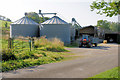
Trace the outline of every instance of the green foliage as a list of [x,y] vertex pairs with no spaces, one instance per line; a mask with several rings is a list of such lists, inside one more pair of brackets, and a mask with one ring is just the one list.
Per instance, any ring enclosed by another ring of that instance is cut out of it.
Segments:
[[[21,59],[19,58],[16,60],[3,61],[2,66],[2,71],[5,72],[3,71],[15,70],[19,68],[21,68],[33,66],[37,65],[46,64],[54,62],[59,61],[63,59],[63,56],[60,55],[63,53],[59,53],[53,52],[55,53],[48,52],[50,53],[47,52],[45,52],[43,53],[47,55],[45,57],[43,54],[43,56],[36,58],[32,57],[34,58],[30,57],[30,54],[28,59],[28,57],[25,59]],[[39,52],[36,54],[42,54],[43,52],[37,50],[36,52]],[[20,56],[22,54],[17,54],[17,56]],[[35,55],[35,54],[36,53],[32,54]]]
[[7,28],[8,23],[6,21],[5,26]]
[[48,17],[44,17],[44,20],[43,17],[40,17],[40,19],[41,21],[39,22],[43,23],[45,18],[45,20],[46,20],[50,19]]
[[0,27],[7,27],[5,26],[10,27],[10,24],[13,22],[5,21],[0,20]]
[[43,37],[37,38],[35,40],[34,45],[36,48],[39,47],[44,47],[49,44],[51,45],[50,41],[45,38],[45,36],[41,36]]
[[105,29],[110,29],[109,26],[109,22],[106,20],[100,20],[98,21],[97,22],[97,26],[98,26]]
[[96,75],[90,78],[118,78],[118,68],[120,67],[116,67],[114,68],[101,73]]
[[[39,23],[42,22],[40,23],[44,22],[44,21],[43,17],[38,17],[40,16],[36,13],[34,12],[30,12],[28,13],[27,14],[28,18],[29,18],[38,23]],[[46,17],[45,16],[45,20],[48,20],[50,18]]]
[[34,12],[30,12],[28,13],[27,14],[28,18],[29,18],[38,23],[40,22],[40,19],[38,14]]
[[73,42],[70,44],[64,45],[67,47],[79,47],[79,44],[77,42]]
[[12,21],[8,18],[4,16],[0,15],[1,20],[5,20],[10,22]]
[[16,60],[17,59],[15,55],[11,49],[2,49],[2,60],[5,61],[12,60]]
[[97,10],[97,14],[103,15],[101,14],[107,14],[105,15],[111,17],[114,16],[118,16],[116,15],[120,14],[120,1],[119,0],[115,0],[113,1],[107,2],[103,0],[99,1],[98,0],[96,1],[92,1],[94,2],[90,5],[91,11],[94,11],[96,9]]
[[106,20],[101,20],[97,21],[97,26],[98,26],[104,29],[113,31],[114,32],[120,32],[120,27],[119,29],[120,24],[115,22],[109,22]]
[[[47,47],[47,44],[41,44],[40,43],[40,47],[32,49],[32,51],[29,51],[29,47],[28,43],[29,45],[28,41],[24,40],[26,41],[22,41],[21,39],[17,39],[13,41],[15,42],[14,45],[15,47],[12,49],[14,50],[8,49],[8,40],[4,39],[2,39],[2,48],[6,48],[4,49],[3,50],[3,54],[2,52],[3,57],[2,66],[2,72],[8,71],[11,70],[15,70],[21,68],[33,66],[37,65],[46,64],[59,61],[65,58],[64,57],[63,55],[68,55],[65,53],[57,52],[49,51],[46,50],[44,51],[40,49],[41,47],[41,46],[46,49]],[[47,41],[50,42],[48,45],[52,44],[52,45],[56,46],[55,45],[57,44],[60,45],[64,47],[63,43],[59,44],[60,43],[59,40],[55,39],[57,40],[54,39],[55,44],[53,44],[51,43],[52,41],[53,40],[48,40],[46,39],[46,41],[47,43]],[[44,41],[45,39],[45,38],[41,38],[43,39],[40,41]]]
[[10,28],[10,24],[13,22],[5,21],[0,20],[0,27],[2,27],[2,34],[3,36],[7,34],[9,35]]
[[50,40],[46,39],[45,36],[42,37],[38,39],[35,39],[35,44],[33,45],[37,48],[43,47],[40,49],[42,50],[47,51],[60,52],[68,51],[64,49],[64,43],[58,39],[56,38],[54,38]]

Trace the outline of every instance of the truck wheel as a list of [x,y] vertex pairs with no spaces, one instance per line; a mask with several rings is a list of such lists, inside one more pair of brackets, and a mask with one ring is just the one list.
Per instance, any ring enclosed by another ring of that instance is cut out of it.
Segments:
[[97,43],[95,43],[95,47],[97,47]]
[[81,47],[83,46],[79,46],[79,48]]
[[92,45],[94,44],[90,43],[88,44],[88,48],[90,48],[94,46]]
[[83,46],[81,45],[79,45],[79,48]]
[[79,45],[79,48],[83,46],[81,42]]

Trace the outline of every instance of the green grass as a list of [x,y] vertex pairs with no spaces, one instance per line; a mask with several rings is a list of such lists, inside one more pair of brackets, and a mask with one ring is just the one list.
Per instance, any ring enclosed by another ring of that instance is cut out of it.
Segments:
[[31,51],[30,54],[28,50],[28,53],[24,52],[27,54],[22,53],[16,54],[14,55],[17,55],[17,60],[13,60],[3,61],[2,66],[2,70],[3,72],[6,71],[17,69],[27,67],[33,66],[37,65],[46,64],[59,61],[65,58],[61,55],[64,55],[64,53],[60,53],[56,52],[52,53],[54,52],[40,52],[40,51],[36,53],[32,53]]
[[92,77],[93,78],[118,78],[118,67],[115,67],[115,68],[108,70],[99,74]]
[[[13,48],[11,49],[8,48],[9,29],[9,27],[7,28],[6,29],[3,25],[2,28],[2,39],[0,39],[0,41],[2,44],[2,70],[0,71],[4,72],[12,70],[14,70],[27,67],[39,65],[44,64],[52,63],[56,62],[60,62],[60,61],[68,59],[67,57],[73,54],[67,53],[65,53],[69,51],[65,49],[64,48],[64,43],[60,41],[60,40],[56,38],[49,40],[48,40],[44,37],[39,38],[41,39],[35,38],[34,49],[32,46],[32,51],[30,51],[29,44],[29,39],[25,40],[19,39],[14,39],[13,42]],[[69,59],[72,58],[71,56]],[[22,38],[25,39],[27,38]]]
[[[68,51],[64,49],[64,46],[62,45],[61,44],[62,47],[61,48],[65,50],[63,50],[57,48],[60,46],[55,47],[53,50],[49,50],[45,48],[47,48],[46,44],[45,46],[40,46],[36,48],[32,48],[32,51],[29,50],[29,45],[28,40],[24,41],[23,41],[19,39],[14,40],[14,47],[13,49],[9,49],[8,46],[8,41],[7,39],[4,39],[0,40],[1,42],[2,40],[2,72],[13,70],[14,70],[27,67],[34,66],[38,65],[51,63],[56,62],[58,62],[62,60],[66,59],[67,55],[72,55],[68,53],[65,52]],[[50,42],[50,44],[52,44],[51,48],[52,47],[54,47],[54,45],[56,45]],[[46,49],[47,50],[40,49],[42,48]],[[60,44],[56,42],[59,45],[60,45]]]
[[65,45],[65,47],[69,47],[70,48],[75,47],[79,47],[79,44],[77,42],[73,42],[73,43]]
[[53,38],[49,40],[45,38],[45,36],[42,37],[37,39],[35,39],[35,44],[34,45],[36,48],[41,47],[38,49],[44,50],[42,51],[46,51],[59,52],[63,52],[68,51],[64,49],[64,43],[58,39],[57,38]]
[[[85,79],[83,80],[120,80],[120,78],[119,77],[120,75],[118,71],[120,71],[119,69],[120,67],[116,67],[114,68],[113,68],[104,72],[102,72],[92,77]],[[118,75],[119,75],[119,76],[118,76]]]

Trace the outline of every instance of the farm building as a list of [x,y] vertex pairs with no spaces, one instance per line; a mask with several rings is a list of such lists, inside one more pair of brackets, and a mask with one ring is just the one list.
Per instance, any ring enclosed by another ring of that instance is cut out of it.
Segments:
[[118,32],[112,32],[114,31],[104,29],[105,33],[105,35],[104,39],[108,41],[107,42],[111,43],[115,42],[113,43],[118,43],[119,42],[118,38],[119,34]]
[[83,34],[87,34],[91,36],[96,36],[97,34],[97,27],[93,26],[89,25],[91,26],[81,27],[83,28],[79,29],[79,35],[82,36]]
[[103,29],[99,27],[91,26],[87,26],[85,27],[84,27],[79,30],[79,34],[80,36],[79,37],[83,35],[83,34],[87,34],[93,36],[99,37],[100,39],[107,40],[108,43],[112,42],[117,43],[119,41],[118,38],[119,35],[118,32],[114,32],[109,30]]
[[65,43],[70,43],[71,40],[70,39],[71,33],[70,35],[71,30],[70,32],[71,25],[69,24],[68,23],[57,16],[53,16],[53,17],[46,21],[42,23],[41,27],[40,28],[40,36],[46,36],[46,38],[56,38],[54,37],[58,38]]
[[25,17],[22,18],[16,21],[10,25],[10,36],[11,38],[21,36],[26,37],[30,36],[28,37],[37,37],[39,34],[39,24],[37,23],[25,16]]

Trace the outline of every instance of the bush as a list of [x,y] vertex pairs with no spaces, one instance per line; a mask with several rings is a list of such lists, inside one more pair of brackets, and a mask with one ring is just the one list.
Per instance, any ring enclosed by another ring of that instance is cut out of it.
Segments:
[[43,47],[42,50],[47,51],[60,52],[61,52],[68,51],[64,49],[64,43],[63,42],[56,38],[52,38],[48,40],[44,37],[42,37],[40,38],[35,40],[34,46],[37,48],[39,47]]
[[16,54],[18,57],[18,59],[26,59],[30,58],[33,59],[31,58],[38,59],[40,57],[44,57],[45,56],[46,57],[47,56],[46,53],[43,52],[38,50],[34,50],[32,51],[23,51],[18,54]]
[[34,47],[38,48],[36,47],[43,47],[47,45],[51,44],[50,41],[49,41],[44,37],[46,36],[41,36],[43,37],[37,38],[35,39],[34,46]]
[[17,59],[15,55],[11,49],[2,49],[2,60],[5,61],[12,60],[16,60]]
[[33,66],[37,65],[46,64],[53,62],[60,61],[62,58],[63,60],[63,57],[59,55],[55,54],[56,55],[52,55],[45,57],[39,57],[38,59],[30,58],[22,60],[12,60],[6,61],[2,63],[2,72],[8,71],[11,70],[15,70],[19,68],[21,68]]
[[18,54],[18,58],[21,59],[25,59],[32,58],[37,59],[39,56],[33,53],[35,52],[31,51],[22,51],[22,52]]
[[61,52],[68,51],[63,48],[64,47],[54,46],[47,46],[46,49],[48,51],[59,52]]

